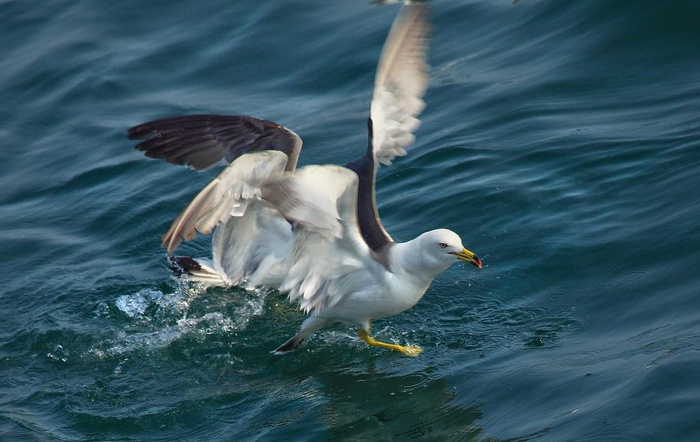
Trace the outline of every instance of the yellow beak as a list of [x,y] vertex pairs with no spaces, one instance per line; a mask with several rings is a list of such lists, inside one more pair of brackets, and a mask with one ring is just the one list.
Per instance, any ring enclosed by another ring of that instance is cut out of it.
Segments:
[[453,255],[459,259],[470,263],[479,268],[482,268],[482,261],[477,255],[465,248],[460,252],[449,252]]

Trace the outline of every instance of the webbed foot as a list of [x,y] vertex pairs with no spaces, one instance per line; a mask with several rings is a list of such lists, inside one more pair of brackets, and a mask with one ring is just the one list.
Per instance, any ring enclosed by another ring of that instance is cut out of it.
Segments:
[[414,345],[403,346],[395,344],[391,344],[375,340],[375,339],[370,336],[368,332],[361,328],[358,331],[358,335],[363,341],[369,345],[376,346],[387,349],[391,350],[398,351],[407,356],[415,357],[420,354],[423,350],[419,347]]

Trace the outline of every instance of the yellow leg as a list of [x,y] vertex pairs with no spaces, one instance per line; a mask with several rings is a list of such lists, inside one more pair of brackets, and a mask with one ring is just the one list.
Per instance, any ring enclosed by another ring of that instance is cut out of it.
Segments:
[[360,328],[358,331],[358,335],[363,341],[369,345],[375,346],[401,352],[405,355],[415,357],[423,351],[420,347],[412,345],[404,346],[377,341],[370,336],[364,329]]

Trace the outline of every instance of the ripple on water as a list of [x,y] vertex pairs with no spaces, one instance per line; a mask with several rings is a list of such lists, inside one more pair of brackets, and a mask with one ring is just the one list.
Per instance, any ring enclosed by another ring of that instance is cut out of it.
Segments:
[[569,305],[565,302],[566,292],[559,291],[546,298],[549,302],[542,304],[533,300],[543,298],[508,299],[488,293],[478,282],[472,282],[468,296],[464,296],[463,291],[464,284],[452,284],[440,286],[438,298],[431,305],[436,311],[434,315],[442,325],[435,328],[441,336],[437,339],[452,350],[493,350],[499,348],[534,348],[558,346],[567,336],[578,334],[588,329],[588,321],[579,315],[575,307]]
[[618,284],[629,284],[639,282],[646,278],[649,274],[649,271],[631,271],[622,274],[618,276],[615,280]]

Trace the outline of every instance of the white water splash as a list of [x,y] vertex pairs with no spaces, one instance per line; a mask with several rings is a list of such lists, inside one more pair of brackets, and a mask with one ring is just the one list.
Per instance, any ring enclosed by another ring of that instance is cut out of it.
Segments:
[[115,301],[115,305],[118,309],[131,318],[140,317],[144,315],[149,307],[157,300],[163,297],[163,293],[161,291],[150,289],[145,289],[133,294],[119,296]]
[[92,348],[89,352],[100,359],[128,354],[137,351],[151,351],[165,348],[186,336],[194,335],[203,339],[210,335],[225,334],[246,329],[252,318],[263,313],[267,291],[249,291],[234,300],[237,305],[225,313],[219,312],[208,312],[198,317],[189,316],[190,304],[196,297],[202,295],[201,289],[187,285],[179,287],[174,293],[166,293],[153,289],[144,289],[132,294],[121,295],[114,302],[114,306],[122,313],[136,322],[117,331],[115,336]]

